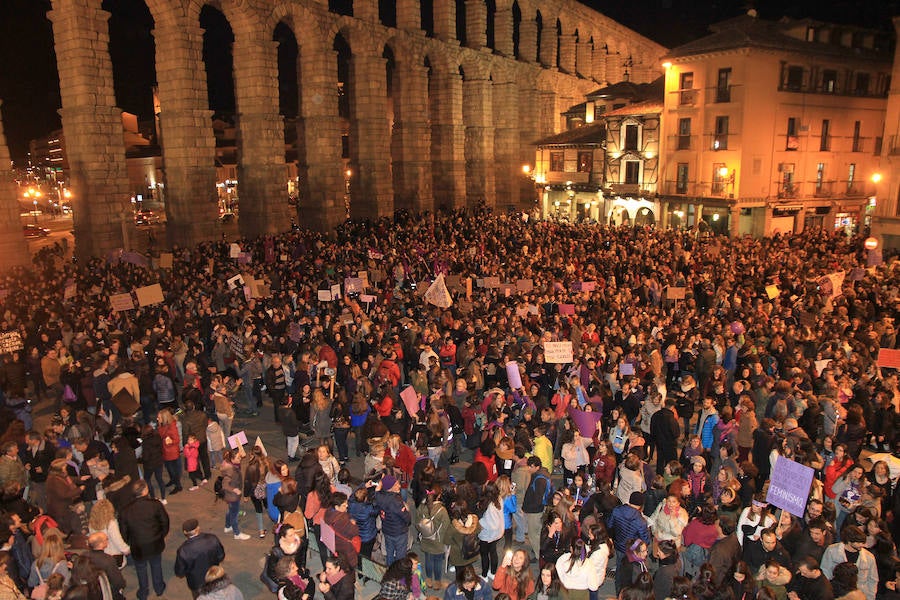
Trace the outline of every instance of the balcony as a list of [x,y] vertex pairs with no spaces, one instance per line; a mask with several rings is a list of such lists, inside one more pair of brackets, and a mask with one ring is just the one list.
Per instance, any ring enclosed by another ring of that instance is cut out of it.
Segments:
[[825,198],[833,196],[835,187],[834,184],[837,182],[831,181],[825,181],[816,184],[814,190],[814,197],[819,198]]
[[670,148],[674,148],[676,150],[691,150],[695,148],[696,142],[696,136],[677,134],[668,136],[667,140]]
[[778,188],[777,197],[781,199],[790,199],[799,197],[799,185],[795,183],[790,183],[778,182]]
[[888,153],[893,156],[900,155],[900,135],[893,135],[888,138],[889,146]]
[[716,87],[714,91],[715,95],[715,103],[727,103],[731,102],[731,98],[732,86],[729,85],[727,86]]
[[678,91],[679,97],[679,106],[692,106],[696,104],[697,100],[698,90],[694,89],[686,89]]

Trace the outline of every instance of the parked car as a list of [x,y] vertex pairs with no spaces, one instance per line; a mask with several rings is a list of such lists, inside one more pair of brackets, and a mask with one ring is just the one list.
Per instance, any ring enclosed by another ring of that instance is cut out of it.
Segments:
[[34,224],[24,224],[23,227],[24,236],[29,237],[44,237],[48,236],[52,232],[48,229]]

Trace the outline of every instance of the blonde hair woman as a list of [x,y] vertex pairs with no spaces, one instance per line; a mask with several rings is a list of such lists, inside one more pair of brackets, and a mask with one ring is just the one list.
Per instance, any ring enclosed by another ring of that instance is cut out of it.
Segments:
[[89,517],[89,530],[91,534],[99,532],[106,534],[108,541],[108,546],[103,550],[105,554],[115,557],[120,567],[124,561],[124,557],[130,554],[130,546],[123,540],[115,514],[115,508],[109,500],[101,499],[94,504]]
[[61,537],[51,533],[45,537],[39,553],[34,562],[28,577],[28,586],[33,588],[42,584],[53,574],[61,574],[68,583],[70,573],[65,554],[65,548]]
[[314,432],[314,437],[324,443],[332,437],[331,430],[332,423],[330,415],[331,406],[331,402],[326,396],[322,389],[318,388],[312,391],[312,397],[310,419]]

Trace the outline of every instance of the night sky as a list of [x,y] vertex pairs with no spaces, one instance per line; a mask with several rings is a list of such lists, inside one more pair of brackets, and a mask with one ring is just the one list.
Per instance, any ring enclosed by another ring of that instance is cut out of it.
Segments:
[[[50,9],[50,0],[0,0],[0,94],[4,126],[14,160],[23,165],[29,140],[46,134],[60,126],[57,112],[60,102],[51,27],[44,14]],[[900,0],[790,0],[628,0],[582,0],[586,4],[663,45],[672,47],[704,35],[709,24],[744,13],[752,4],[763,18],[777,18],[782,15],[811,18],[840,23],[849,23],[890,30],[890,16],[900,13]],[[110,37],[117,102],[122,109],[148,120],[152,115],[151,88],[154,82],[152,18],[143,0],[103,0],[103,8],[111,12]],[[220,13],[204,9],[200,22],[209,32],[204,44],[204,53],[214,72],[210,86],[211,110],[226,113],[234,108],[233,89],[228,78],[231,67],[227,48],[232,36]]]

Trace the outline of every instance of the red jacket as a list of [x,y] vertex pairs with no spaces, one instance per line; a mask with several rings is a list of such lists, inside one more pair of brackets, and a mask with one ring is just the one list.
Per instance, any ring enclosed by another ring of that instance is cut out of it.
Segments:
[[383,418],[388,416],[391,414],[393,407],[393,399],[390,394],[386,394],[382,400],[374,404],[374,407],[378,415]]
[[395,458],[396,466],[402,470],[407,476],[407,478],[411,480],[416,460],[415,454],[409,446],[401,443],[399,447],[397,456]]
[[160,437],[163,441],[162,455],[164,461],[176,460],[180,458],[179,437],[177,426],[175,422],[170,422],[169,424],[158,426],[158,432]]
[[498,477],[498,473],[496,468],[495,457],[493,456],[487,457],[482,454],[480,449],[477,449],[474,461],[482,463],[486,467],[488,475],[488,481],[491,482],[495,481]]

